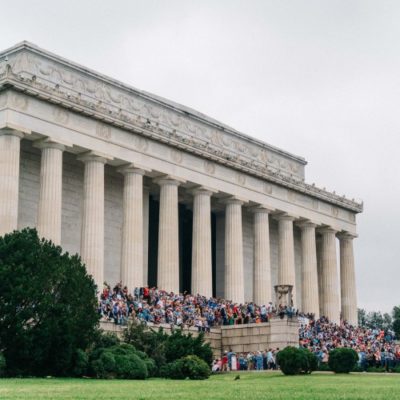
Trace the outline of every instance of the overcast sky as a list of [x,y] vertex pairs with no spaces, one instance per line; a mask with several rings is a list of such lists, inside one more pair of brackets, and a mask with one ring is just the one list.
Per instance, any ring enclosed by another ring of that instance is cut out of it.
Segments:
[[355,246],[359,307],[388,311],[400,303],[400,169],[399,165],[400,125],[400,1],[335,0],[295,1],[172,0],[50,1],[2,1],[0,23],[0,50],[26,39],[46,49],[139,88],[192,107],[252,136],[306,158],[306,181],[364,201],[364,213],[358,216],[358,234]]

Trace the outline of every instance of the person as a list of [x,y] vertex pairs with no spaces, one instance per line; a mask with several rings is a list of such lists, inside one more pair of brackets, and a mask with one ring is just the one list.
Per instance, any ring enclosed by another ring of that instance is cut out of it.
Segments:
[[255,356],[256,365],[256,369],[257,371],[261,371],[263,368],[263,359],[262,355],[260,351],[258,351]]
[[223,356],[222,359],[222,366],[221,371],[223,372],[227,372],[228,370],[228,358],[227,351],[225,351]]
[[213,373],[220,372],[222,368],[222,363],[220,359],[215,359],[213,362],[212,367],[212,371]]

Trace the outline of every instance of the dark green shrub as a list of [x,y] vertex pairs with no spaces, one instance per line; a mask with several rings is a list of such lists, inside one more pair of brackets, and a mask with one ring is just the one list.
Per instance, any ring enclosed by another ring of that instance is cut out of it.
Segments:
[[303,348],[298,349],[302,356],[302,364],[301,366],[302,372],[310,374],[314,371],[316,371],[318,367],[318,360],[316,356],[312,352],[307,349]]
[[377,373],[382,373],[386,372],[386,369],[383,367],[368,367],[366,371],[368,372]]
[[289,346],[282,350],[277,354],[277,361],[282,371],[286,375],[294,375],[304,373],[310,373],[317,369],[318,363],[316,356],[308,350],[303,348],[297,348]]
[[323,362],[319,363],[317,370],[320,371],[331,371],[328,364],[326,363],[321,363]]
[[3,354],[0,351],[0,377],[5,375],[6,367],[6,360]]
[[80,377],[86,375],[88,366],[89,360],[88,354],[84,351],[80,349],[78,349],[75,354],[74,361],[74,366],[72,372],[74,376]]
[[212,351],[210,345],[204,341],[204,334],[200,334],[198,337],[194,337],[190,334],[185,334],[178,330],[173,331],[169,336],[161,329],[155,330],[137,322],[132,322],[124,332],[124,341],[132,345],[137,349],[145,353],[150,358],[154,360],[153,369],[149,369],[150,376],[158,376],[166,374],[164,366],[188,355],[196,355],[207,363],[206,364],[211,365],[213,357]]
[[89,370],[90,374],[98,378],[109,379],[115,378],[122,379],[146,379],[149,374],[147,366],[148,365],[154,368],[153,362],[146,357],[145,353],[137,352],[134,347],[128,344],[120,344],[105,348],[96,349],[91,356]]
[[330,350],[328,364],[332,371],[336,373],[348,373],[354,369],[357,364],[358,360],[358,355],[356,351],[350,348],[338,348],[331,351]]
[[210,368],[203,360],[198,357],[193,355],[189,355],[182,358],[164,366],[163,371],[163,376],[167,378],[174,379],[184,379],[188,378],[192,380],[201,380],[208,379],[211,372]]

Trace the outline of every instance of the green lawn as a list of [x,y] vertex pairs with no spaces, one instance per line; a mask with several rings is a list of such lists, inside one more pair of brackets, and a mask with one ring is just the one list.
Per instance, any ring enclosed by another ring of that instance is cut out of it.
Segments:
[[145,400],[180,399],[210,399],[214,400],[225,399],[233,400],[240,399],[260,400],[265,399],[271,400],[280,399],[290,400],[305,399],[309,400],[318,399],[328,400],[333,399],[342,399],[383,400],[400,398],[400,375],[370,374],[335,375],[331,374],[317,373],[310,376],[301,376],[287,377],[277,373],[241,373],[241,380],[234,380],[235,373],[213,376],[208,381],[176,381],[157,379],[141,381],[71,379],[0,379],[0,400],[13,399],[94,399],[98,400],[125,399]]

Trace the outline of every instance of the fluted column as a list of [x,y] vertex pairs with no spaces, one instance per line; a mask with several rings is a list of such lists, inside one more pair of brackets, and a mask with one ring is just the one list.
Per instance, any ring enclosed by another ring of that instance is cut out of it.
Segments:
[[22,133],[11,129],[0,130],[0,236],[17,229],[18,217],[19,178],[20,160],[20,142],[23,135]]
[[316,239],[317,257],[317,263],[318,281],[318,285],[319,307],[319,316],[323,315],[324,294],[323,290],[322,277],[323,277],[322,272],[322,237],[321,235],[317,235]]
[[225,218],[225,289],[224,291],[226,299],[239,303],[244,303],[244,280],[243,257],[243,243],[242,220],[242,206],[243,202],[237,199],[233,198],[226,201]]
[[200,294],[208,297],[212,297],[212,265],[211,230],[211,199],[212,191],[202,188],[198,188],[193,191],[194,198],[193,203],[193,224],[192,247],[192,277],[191,290],[193,294]]
[[83,213],[81,241],[81,257],[86,266],[87,271],[93,278],[100,293],[102,291],[104,280],[104,166],[107,160],[93,152],[89,152],[77,158],[85,163],[84,173]]
[[179,289],[179,224],[178,201],[178,187],[180,183],[178,180],[165,178],[156,181],[160,186],[160,199],[159,222],[158,253],[157,280],[157,286],[161,289],[178,293]]
[[148,248],[149,242],[148,244],[149,234],[149,187],[143,187],[143,282],[146,287],[148,284]]
[[338,290],[338,273],[337,268],[336,245],[336,230],[329,228],[325,228],[318,231],[322,234],[321,251],[321,260],[322,278],[321,276],[323,296],[322,314],[330,319],[332,322],[339,323],[340,321],[339,295]]
[[62,201],[62,178],[63,152],[66,146],[48,139],[35,142],[34,146],[41,149],[40,191],[39,197],[38,212],[37,228],[39,236],[51,240],[54,244],[61,245],[61,240]]
[[354,261],[353,240],[355,236],[347,233],[342,233],[338,235],[340,243],[340,270],[341,292],[341,304],[342,318],[355,326],[358,324],[357,311],[357,296],[356,292],[355,269]]
[[253,301],[259,305],[264,305],[272,301],[271,271],[270,252],[269,223],[269,209],[258,207],[252,210],[254,213],[254,260],[253,283]]
[[294,246],[293,225],[294,217],[287,215],[281,215],[276,217],[278,220],[278,231],[279,235],[278,250],[279,257],[278,270],[278,285],[292,285],[293,289],[292,293],[293,297],[293,303],[296,304],[295,271]]
[[301,230],[302,256],[302,280],[301,278],[302,286],[301,290],[302,306],[302,311],[308,313],[313,313],[317,319],[319,316],[319,303],[317,260],[316,237],[316,233],[315,231],[316,225],[310,222],[299,223]]
[[145,170],[130,165],[119,169],[124,176],[123,205],[123,225],[121,255],[121,279],[123,284],[127,286],[130,291],[137,287],[142,287],[144,283],[143,253],[143,177]]

